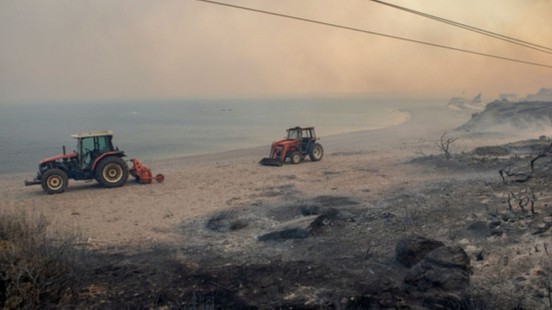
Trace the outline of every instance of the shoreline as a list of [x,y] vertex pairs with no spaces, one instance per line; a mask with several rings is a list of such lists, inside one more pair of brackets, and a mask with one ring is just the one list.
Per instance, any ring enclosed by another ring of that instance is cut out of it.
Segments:
[[[74,109],[68,112],[75,114],[71,122],[61,122],[48,106],[36,110],[8,111],[8,115],[19,116],[31,119],[48,117],[51,122],[46,124],[37,123],[37,128],[22,128],[20,124],[10,120],[0,127],[11,133],[12,139],[7,140],[3,154],[5,159],[0,166],[0,174],[27,172],[35,170],[39,160],[60,153],[62,145],[66,144],[70,150],[73,143],[73,139],[65,140],[72,133],[97,129],[112,129],[116,135],[114,143],[126,152],[129,157],[144,160],[151,160],[177,158],[184,156],[200,155],[260,146],[284,137],[286,128],[296,126],[315,126],[319,137],[361,130],[371,130],[383,126],[393,126],[402,121],[403,117],[397,109],[406,106],[407,102],[397,102],[385,103],[368,99],[351,99],[342,101],[328,98],[319,102],[315,99],[293,102],[289,100],[254,102],[243,102],[227,100],[211,105],[199,105],[199,103],[162,105],[158,107],[150,103],[137,105],[135,109],[120,105],[110,107],[110,117],[105,119],[98,115],[102,121],[93,122],[91,118],[81,119],[82,113]],[[97,114],[97,110],[86,107],[88,113]],[[28,131],[38,131],[36,135],[29,136]],[[436,102],[425,102],[424,105],[434,105]],[[274,108],[281,102],[283,106]]]
[[[175,161],[187,161],[185,160],[195,161],[200,158],[211,158],[215,159],[231,156],[244,156],[246,153],[251,152],[258,154],[260,153],[260,149],[266,149],[265,153],[269,153],[271,143],[278,138],[272,137],[268,137],[266,145],[260,145],[244,147],[229,150],[200,153],[193,153],[189,155],[153,158],[139,158],[143,163],[154,165],[158,163],[165,163]],[[385,127],[377,127],[344,132],[337,133],[321,137],[321,139],[329,138],[331,139],[343,137],[351,134],[366,133],[388,129],[403,125],[411,121],[412,121],[412,114],[405,108],[392,109],[392,113],[400,113],[399,119],[397,122]],[[38,160],[33,170],[3,173],[0,173],[0,178],[12,176],[22,176],[31,174],[30,178],[34,177],[36,173],[36,166],[38,166]],[[127,155],[126,160],[128,160],[135,157]]]
[[[264,145],[260,145],[223,151],[197,154],[175,157],[155,159],[148,160],[145,162],[158,163],[169,163],[175,161],[206,162],[211,161],[222,160],[230,158],[246,157],[260,154],[269,155],[272,142],[278,138],[272,138]],[[402,108],[395,111],[403,113],[403,118],[395,124],[383,127],[357,130],[348,132],[337,133],[320,137],[321,143],[325,140],[340,140],[344,137],[357,134],[368,134],[381,131],[386,130],[405,125],[413,119],[411,112],[405,111]]]
[[[383,154],[375,158],[391,157],[395,160],[408,158],[432,148],[435,154],[439,152],[432,142],[439,138],[444,130],[452,130],[468,120],[470,116],[466,113],[459,113],[444,106],[440,107],[423,106],[419,107],[413,106],[403,110],[407,110],[409,119],[395,126],[377,129],[352,132],[321,137],[320,142],[324,148],[325,156],[319,165],[325,169],[335,169],[340,165],[334,162],[344,155],[349,159],[356,156],[360,160],[372,161],[374,155]],[[258,173],[277,174],[284,173],[288,170],[294,171],[313,167],[308,159],[303,165],[287,165],[283,168],[270,169],[257,163],[270,152],[270,140],[263,146],[259,146],[228,151],[155,160],[139,159],[151,169],[153,174],[163,173],[166,178],[162,186],[168,186],[172,183],[176,183],[174,190],[180,187],[180,178],[188,178],[187,174],[194,175],[199,175],[203,178],[212,174],[213,179],[219,178],[217,167],[230,167],[235,166],[245,170],[258,170]],[[18,197],[30,196],[34,199],[42,196],[43,192],[40,186],[23,186],[24,179],[32,179],[36,175],[35,171],[4,174],[0,175],[0,184],[5,190],[1,192],[2,196],[12,201]],[[70,181],[68,192],[61,195],[46,195],[47,200],[62,199],[72,194],[73,188],[97,187],[95,182],[77,181]],[[135,186],[125,186],[120,189],[107,189],[107,191],[130,190]],[[19,193],[14,196],[5,193],[10,191]],[[133,184],[132,179],[126,184]],[[2,201],[0,207],[7,203]]]

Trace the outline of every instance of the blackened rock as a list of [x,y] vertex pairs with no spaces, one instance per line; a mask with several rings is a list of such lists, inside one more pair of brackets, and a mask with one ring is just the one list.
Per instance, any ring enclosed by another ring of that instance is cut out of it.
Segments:
[[457,268],[462,270],[469,271],[470,265],[470,259],[466,252],[459,246],[446,246],[444,247],[438,248],[432,251],[422,260],[421,265],[428,264],[439,266],[445,268]]
[[487,222],[483,221],[477,221],[472,223],[467,226],[467,230],[471,232],[471,234],[475,237],[487,237],[491,235],[491,231],[490,226]]
[[396,260],[405,267],[409,268],[416,264],[420,261],[430,252],[445,245],[441,241],[434,240],[419,236],[410,236],[397,241],[395,252],[396,252]]
[[470,280],[470,258],[462,248],[457,246],[444,246],[435,249],[429,253],[415,266],[409,271],[405,278],[405,283],[416,299],[424,300],[424,306],[437,307],[465,304],[468,299]]

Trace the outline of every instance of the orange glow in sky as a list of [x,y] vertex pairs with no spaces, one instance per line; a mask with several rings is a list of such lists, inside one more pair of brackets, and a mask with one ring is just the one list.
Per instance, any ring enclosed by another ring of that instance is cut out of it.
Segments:
[[[198,2],[193,0],[47,1],[0,1],[0,103],[50,101],[140,100],[206,97],[254,97],[300,94],[410,92],[455,96],[462,93],[495,96],[501,93],[516,93],[523,95],[537,91],[540,87],[552,87],[552,69],[508,62],[287,19]],[[489,38],[378,4],[368,0],[289,0],[269,1],[247,0],[220,0],[229,3],[465,49],[552,65],[552,55],[529,50],[498,40]],[[415,0],[387,0],[389,2],[552,48],[552,2],[545,0]]]

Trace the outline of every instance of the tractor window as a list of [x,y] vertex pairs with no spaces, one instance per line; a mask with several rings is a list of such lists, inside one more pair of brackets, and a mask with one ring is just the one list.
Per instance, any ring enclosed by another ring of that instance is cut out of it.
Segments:
[[81,166],[82,169],[88,168],[91,163],[92,155],[92,151],[94,148],[94,143],[93,138],[84,138],[79,140],[80,142],[78,148],[79,157]]
[[94,150],[94,143],[93,138],[83,138],[81,141],[81,147],[82,147],[81,151],[83,155],[87,152],[93,150]]
[[97,146],[99,153],[103,153],[105,152],[112,151],[111,136],[103,136],[97,138],[98,145]]
[[80,152],[84,155],[87,152],[92,152],[98,155],[113,150],[111,142],[111,136],[102,136],[98,137],[89,137],[81,139],[81,148]]
[[301,138],[301,130],[289,130],[288,135],[288,139],[296,140],[300,140]]
[[80,139],[80,146],[78,146],[79,157],[82,169],[89,167],[95,158],[103,153],[108,152],[113,150],[111,142],[111,136],[101,136],[99,137],[88,137]]

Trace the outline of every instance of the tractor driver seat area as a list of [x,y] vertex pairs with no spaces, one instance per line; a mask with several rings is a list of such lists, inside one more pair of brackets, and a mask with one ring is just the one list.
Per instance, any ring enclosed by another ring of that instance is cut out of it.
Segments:
[[302,152],[307,153],[310,151],[311,146],[313,142],[313,137],[311,136],[311,132],[308,130],[304,130],[303,129],[301,137],[302,136],[300,147]]
[[312,139],[310,138],[302,138],[302,140],[300,146],[302,152],[307,153],[309,152],[312,142]]
[[91,139],[81,139],[78,144],[77,147],[81,169],[83,169],[90,166],[90,165],[92,161],[92,153],[91,148],[93,148],[93,146]]

